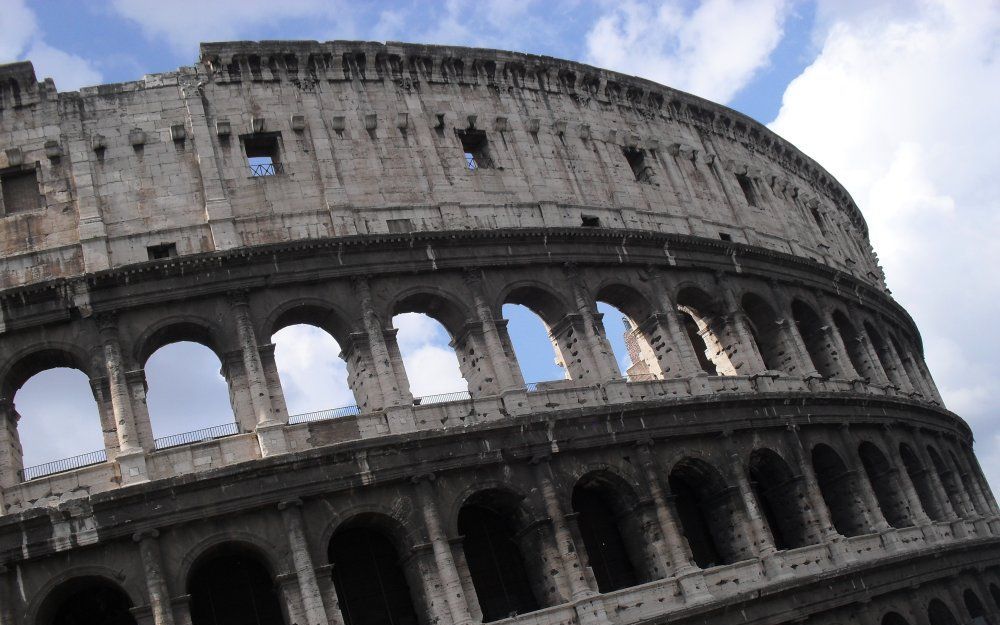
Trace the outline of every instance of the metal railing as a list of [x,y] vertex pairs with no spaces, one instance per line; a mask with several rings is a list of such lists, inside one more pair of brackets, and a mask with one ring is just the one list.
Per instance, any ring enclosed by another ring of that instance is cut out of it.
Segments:
[[471,400],[471,394],[468,390],[448,393],[431,395],[417,398],[414,398],[413,403],[415,406],[420,405],[426,405],[457,401]]
[[54,461],[25,468],[18,472],[22,481],[26,481],[49,475],[60,473],[88,466],[102,463],[107,461],[107,454],[105,449],[99,450],[64,459]]
[[326,420],[349,416],[356,416],[360,414],[360,408],[356,404],[343,407],[294,415],[290,416],[288,421],[289,425],[301,423]]
[[534,392],[538,390],[538,388],[539,382],[528,382],[525,386],[525,390],[528,392]]
[[216,439],[234,435],[239,433],[238,425],[234,422],[197,430],[154,439],[154,449],[159,450],[175,447],[187,444]]
[[284,173],[282,163],[278,162],[274,162],[268,163],[251,164],[248,166],[252,177],[258,177],[273,176]]
[[485,169],[490,169],[494,168],[493,161],[488,156],[482,155],[476,156],[471,153],[465,153],[466,168],[470,170]]

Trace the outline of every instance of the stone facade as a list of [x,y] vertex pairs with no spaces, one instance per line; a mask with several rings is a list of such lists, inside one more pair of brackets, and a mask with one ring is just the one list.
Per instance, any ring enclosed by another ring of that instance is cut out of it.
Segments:
[[[3,268],[0,277],[0,563],[0,625],[58,625],[99,612],[108,622],[201,625],[230,623],[462,625],[510,618],[517,623],[841,623],[934,625],[1000,618],[1000,511],[975,458],[969,426],[942,406],[911,318],[888,294],[860,212],[845,191],[817,164],[752,120],[723,107],[658,85],[575,63],[505,52],[389,43],[244,42],[203,45],[200,64],[135,82],[60,93],[25,63],[0,67],[0,184]],[[45,467],[23,467],[13,395],[29,377],[67,365],[88,374],[101,414],[106,448],[95,456]],[[154,439],[145,403],[144,365],[158,347],[181,340],[200,342],[220,356],[236,419],[234,428],[176,440]],[[343,349],[356,405],[318,415],[288,415],[270,341],[275,331],[300,322],[323,328]],[[399,312],[426,312],[449,330],[469,395],[438,402],[412,396],[390,319]],[[568,379],[538,384],[523,380],[502,315],[504,303],[523,304],[542,317]],[[620,375],[596,303],[611,303],[628,317],[632,370]]]

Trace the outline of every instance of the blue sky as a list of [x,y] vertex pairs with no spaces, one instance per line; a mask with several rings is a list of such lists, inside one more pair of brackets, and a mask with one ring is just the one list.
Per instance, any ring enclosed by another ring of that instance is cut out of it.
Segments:
[[[584,2],[580,0],[502,0],[368,3],[309,0],[40,1],[0,0],[0,61],[32,58],[39,76],[52,76],[61,91],[99,83],[124,81],[196,62],[198,41],[249,39],[369,39],[497,47],[573,59],[644,77],[718,101],[758,119],[817,159],[848,188],[864,213],[894,296],[911,312],[922,332],[928,363],[950,407],[972,423],[981,460],[993,484],[1000,485],[1000,431],[993,397],[1000,380],[1000,282],[994,273],[1000,264],[1000,125],[1000,4],[993,0],[745,0]],[[17,395],[27,464],[89,451],[101,445],[83,375],[59,371],[37,376]],[[159,436],[231,420],[216,357],[190,345],[175,345],[156,354],[147,369],[154,426]],[[351,403],[335,346],[299,327],[277,337],[279,363],[292,413]],[[459,385],[443,331],[422,318],[397,319],[417,394],[450,390]],[[551,353],[534,320],[512,313],[511,329],[529,381],[557,377]],[[609,335],[620,344],[621,327],[614,311],[605,311]],[[72,427],[79,436],[56,436]]]

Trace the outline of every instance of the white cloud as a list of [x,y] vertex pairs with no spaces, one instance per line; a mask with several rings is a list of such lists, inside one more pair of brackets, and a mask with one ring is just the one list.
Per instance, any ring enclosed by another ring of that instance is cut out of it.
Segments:
[[276,345],[275,357],[289,414],[293,415],[340,407],[355,404],[355,399],[348,385],[346,363],[339,357],[340,347],[330,335],[315,326],[296,325],[285,328],[274,334],[272,341]]
[[[779,115],[770,127],[819,161],[850,190],[863,211],[895,297],[911,312],[923,334],[927,360],[948,404],[969,420],[978,434],[984,458],[1000,458],[997,417],[988,396],[1000,386],[998,319],[1000,312],[1000,283],[995,274],[1000,262],[1000,145],[994,139],[1000,135],[1000,48],[1000,5],[990,0],[925,0],[870,7],[866,4],[829,2],[820,6],[820,51],[815,61],[787,87]],[[986,462],[992,483],[1000,488],[1000,462]]]
[[689,12],[678,2],[651,3],[628,0],[617,5],[599,19],[587,34],[587,61],[598,66],[644,77],[715,101],[728,102],[766,63],[781,39],[789,4],[784,0],[707,0]]
[[392,321],[393,326],[398,330],[397,337],[412,394],[416,397],[467,390],[468,386],[461,374],[454,349],[450,347],[448,334],[438,322],[423,314],[406,313],[395,316]]
[[23,0],[0,0],[0,63],[22,60],[31,60],[39,78],[50,77],[54,79],[58,88],[63,91],[75,90],[83,86],[98,84],[102,81],[102,76],[89,61],[81,57],[67,53],[46,43],[33,12]]

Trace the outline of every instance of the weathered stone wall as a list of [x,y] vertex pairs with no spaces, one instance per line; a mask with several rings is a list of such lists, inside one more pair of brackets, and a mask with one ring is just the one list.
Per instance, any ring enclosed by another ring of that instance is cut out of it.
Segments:
[[[30,65],[17,64],[0,69],[0,77],[18,90],[0,99],[0,167],[35,168],[43,201],[38,209],[1,216],[4,265],[0,285],[11,286],[147,261],[149,246],[173,243],[181,255],[291,240],[388,231],[390,221],[407,230],[458,230],[501,227],[580,226],[585,217],[596,217],[601,227],[689,234],[750,244],[816,260],[882,287],[883,283],[861,214],[843,189],[816,164],[757,123],[724,107],[648,82],[565,61],[504,52],[398,44],[265,42],[203,45],[201,64],[137,81],[58,94],[51,83],[36,83]],[[252,178],[247,165],[244,137],[255,132],[275,138],[283,174]],[[468,170],[457,131],[483,130],[492,167]],[[633,173],[626,152],[643,161]],[[738,179],[749,185],[753,207]]]

